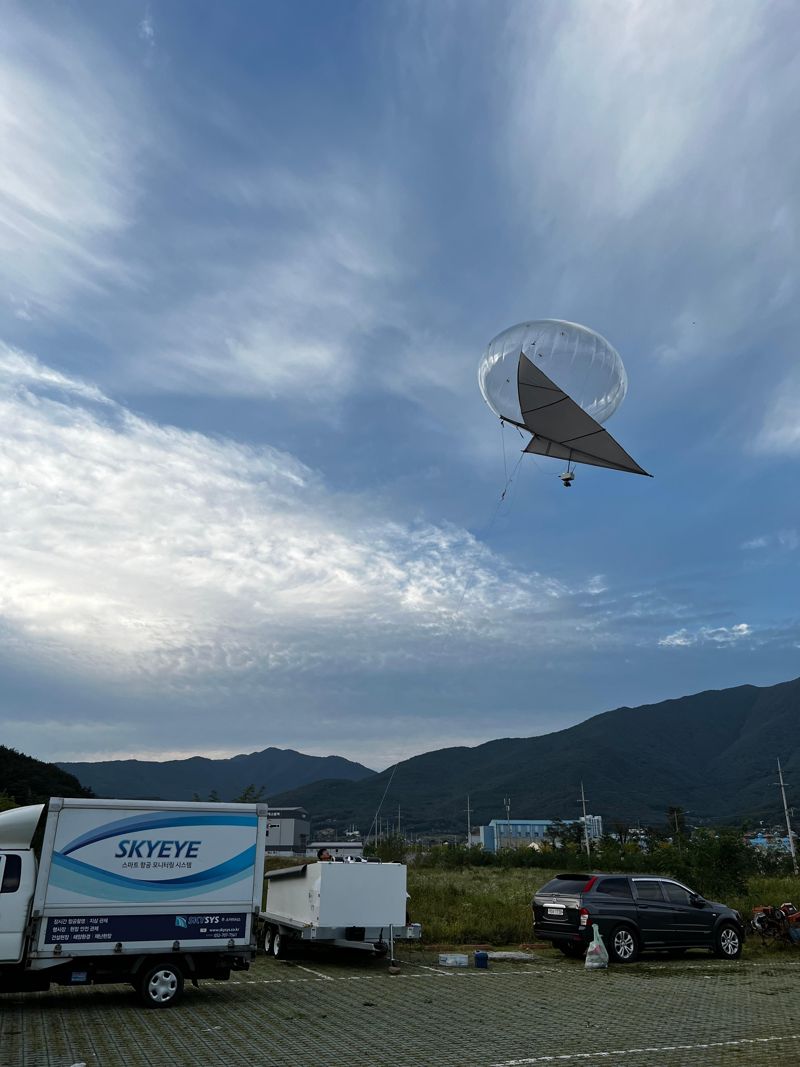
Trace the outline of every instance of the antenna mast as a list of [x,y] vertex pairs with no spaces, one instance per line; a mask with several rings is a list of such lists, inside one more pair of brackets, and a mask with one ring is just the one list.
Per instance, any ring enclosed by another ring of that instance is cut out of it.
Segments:
[[798,865],[793,831],[791,827],[786,797],[785,788],[780,761],[778,758],[777,762],[779,778],[779,785],[781,792],[791,854],[794,874],[798,876]]

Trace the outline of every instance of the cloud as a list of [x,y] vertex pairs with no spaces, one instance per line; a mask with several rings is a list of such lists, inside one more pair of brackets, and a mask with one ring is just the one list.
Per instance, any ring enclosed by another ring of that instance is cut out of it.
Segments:
[[772,390],[760,428],[753,442],[752,449],[758,454],[770,456],[800,456],[800,374],[793,372],[777,388]]
[[795,528],[785,528],[772,535],[761,535],[742,543],[740,547],[744,550],[759,550],[774,546],[787,551],[793,551],[800,547],[800,534]]
[[31,661],[42,656],[85,674],[138,676],[169,685],[264,684],[270,675],[317,670],[417,670],[432,657],[453,666],[472,647],[496,646],[503,657],[520,644],[548,648],[583,640],[591,619],[580,603],[580,583],[574,590],[542,573],[516,571],[463,530],[446,525],[400,523],[376,510],[373,498],[331,492],[319,475],[286,453],[269,447],[253,448],[155,424],[110,401],[90,383],[52,371],[25,353],[0,349],[0,476],[8,522],[0,548],[0,613],[9,646]]
[[140,22],[138,28],[138,32],[140,39],[144,41],[148,48],[153,48],[155,40],[155,28],[152,13],[148,8]]
[[752,636],[753,632],[749,624],[741,623],[730,627],[712,627],[704,626],[693,632],[684,628],[662,638],[658,642],[659,646],[671,648],[704,645],[711,645],[726,646],[740,641],[744,638]]
[[[504,162],[518,210],[536,240],[538,255],[531,267],[532,283],[560,306],[594,314],[626,355],[629,350],[665,383],[658,403],[672,392],[682,401],[715,360],[744,364],[751,344],[758,346],[758,393],[794,357],[771,339],[791,318],[798,287],[797,239],[800,217],[795,193],[800,175],[800,144],[786,145],[785,132],[792,125],[800,78],[787,42],[793,31],[793,13],[774,4],[730,9],[709,0],[671,5],[610,0],[605,3],[560,5],[536,19],[525,2],[510,8],[508,33],[497,49],[506,78],[491,81],[505,141],[497,157]],[[786,401],[781,408],[780,430],[767,438],[774,447],[800,449],[796,413]],[[745,365],[740,381],[755,377]],[[746,422],[753,423],[751,392]]]
[[[403,317],[391,292],[403,276],[404,267],[394,250],[400,204],[388,185],[377,180],[369,187],[344,167],[328,169],[314,176],[287,172],[275,167],[226,173],[214,179],[214,195],[236,221],[230,224],[240,237],[232,243],[233,255],[200,255],[202,263],[189,277],[189,293],[180,296],[174,309],[159,316],[143,344],[152,354],[143,358],[152,385],[192,392],[294,399],[309,407],[324,400],[323,416],[345,393],[374,388],[381,376],[388,375],[386,339],[380,340],[381,331],[395,330]],[[215,228],[198,227],[189,239],[211,250],[219,243]],[[253,233],[262,235],[254,245]]]
[[742,543],[740,547],[745,550],[758,550],[767,547],[769,543],[769,538],[762,535],[749,540]]
[[0,286],[14,316],[29,320],[44,312],[68,312],[68,300],[77,293],[100,292],[121,281],[130,283],[134,271],[117,256],[114,243],[130,224],[136,192],[136,157],[144,139],[133,86],[127,83],[112,55],[81,25],[59,21],[47,27],[41,18],[29,18],[23,7],[11,7],[4,12],[9,25],[0,48],[0,124],[4,145],[0,171]]

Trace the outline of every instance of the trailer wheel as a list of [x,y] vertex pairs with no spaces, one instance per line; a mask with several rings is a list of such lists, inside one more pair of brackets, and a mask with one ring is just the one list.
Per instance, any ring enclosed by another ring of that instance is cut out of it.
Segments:
[[272,939],[272,953],[275,958],[282,959],[286,958],[288,948],[289,936],[282,933],[279,928],[273,930]]
[[177,1003],[182,998],[184,987],[184,978],[180,969],[174,962],[164,960],[144,970],[141,976],[138,987],[140,996],[145,1005],[150,1008],[167,1008]]
[[264,936],[264,950],[266,955],[274,955],[274,937],[276,930],[273,926],[268,924],[265,929]]

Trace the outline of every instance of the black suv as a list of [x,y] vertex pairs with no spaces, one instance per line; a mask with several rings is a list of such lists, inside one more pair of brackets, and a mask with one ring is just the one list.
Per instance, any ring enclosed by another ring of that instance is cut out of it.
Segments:
[[532,902],[535,937],[551,941],[567,956],[583,955],[592,937],[592,927],[596,923],[612,962],[633,962],[643,950],[672,950],[677,953],[690,948],[708,948],[721,958],[732,960],[740,957],[744,935],[744,925],[738,912],[722,904],[709,901],[673,879],[650,875],[596,874],[559,874],[536,893]]

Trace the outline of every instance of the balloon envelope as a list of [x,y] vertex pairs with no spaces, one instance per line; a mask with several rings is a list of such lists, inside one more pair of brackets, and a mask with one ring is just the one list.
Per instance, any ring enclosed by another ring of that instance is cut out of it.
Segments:
[[518,384],[518,365],[521,352],[526,356],[598,423],[604,423],[620,405],[627,391],[627,376],[620,356],[610,343],[598,333],[584,326],[559,320],[538,320],[520,323],[501,332],[489,344],[480,363],[478,374],[480,388],[486,402],[498,417],[522,426]]

